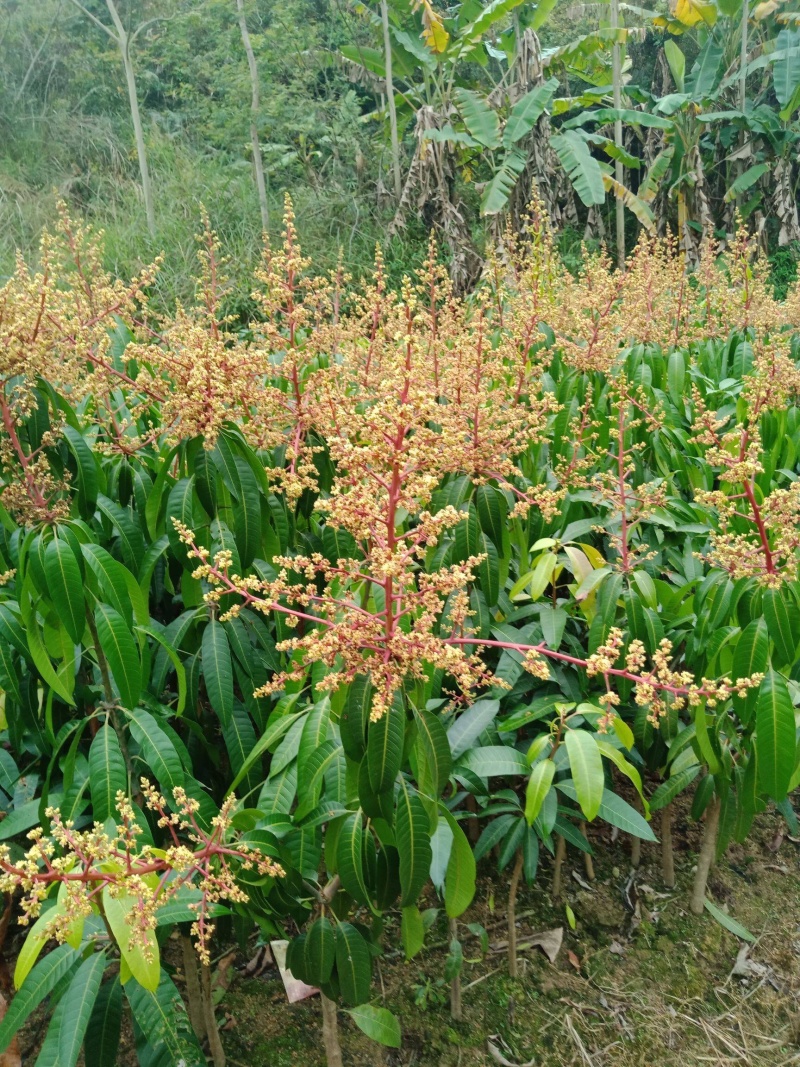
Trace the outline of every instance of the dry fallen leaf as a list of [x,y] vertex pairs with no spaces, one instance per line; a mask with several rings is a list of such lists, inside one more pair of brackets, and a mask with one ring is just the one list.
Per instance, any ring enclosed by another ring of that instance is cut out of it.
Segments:
[[274,965],[274,960],[272,954],[268,945],[263,945],[258,948],[255,954],[244,967],[243,972],[246,977],[253,977],[261,975],[266,969]]
[[568,953],[568,960],[571,966],[579,973],[581,969],[581,961],[573,951],[569,950]]
[[526,946],[535,947],[539,947],[547,957],[551,963],[555,962],[562,945],[563,939],[563,926],[534,934],[530,939],[525,939]]
[[732,972],[733,976],[748,978],[762,978],[768,973],[769,969],[768,967],[751,959],[749,954],[753,946],[748,944],[743,944],[739,950]]
[[489,1055],[495,1062],[503,1067],[535,1067],[535,1060],[531,1059],[525,1063],[517,1063],[507,1058],[500,1049],[499,1045],[501,1042],[506,1049],[508,1047],[499,1035],[494,1035],[487,1041]]

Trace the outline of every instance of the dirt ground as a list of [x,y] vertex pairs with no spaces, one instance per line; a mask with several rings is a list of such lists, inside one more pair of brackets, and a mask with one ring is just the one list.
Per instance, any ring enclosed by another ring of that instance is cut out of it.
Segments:
[[[384,1050],[365,1038],[345,1013],[339,1013],[345,1067],[479,1067],[503,1064],[543,1067],[685,1067],[689,1066],[800,1067],[800,839],[791,839],[778,815],[761,816],[746,846],[734,845],[712,875],[709,888],[715,902],[758,939],[750,950],[708,914],[697,918],[688,913],[688,894],[700,831],[695,827],[675,840],[678,887],[669,893],[662,886],[658,846],[645,844],[633,889],[625,891],[631,871],[629,841],[612,839],[608,828],[589,828],[597,852],[595,881],[588,883],[582,855],[569,850],[562,900],[550,900],[551,861],[545,857],[535,886],[521,889],[518,904],[520,978],[509,979],[505,952],[507,876],[498,876],[487,859],[481,866],[477,898],[458,924],[466,958],[462,974],[463,1021],[450,1018],[449,987],[443,978],[448,938],[443,911],[428,934],[429,947],[408,963],[399,947],[399,923],[386,923],[386,953],[376,977],[374,1003],[388,1006],[400,1019],[404,1039],[400,1050]],[[244,968],[257,949],[244,953],[229,950],[220,957],[219,1015],[229,1067],[324,1067],[318,997],[289,1006],[276,968],[268,965],[254,978]],[[563,927],[563,943],[552,964],[537,946],[524,947],[531,934]],[[23,1063],[30,1063],[42,1033],[40,1018],[22,1034]],[[119,1059],[120,1067],[136,1064],[128,1030]],[[489,947],[484,955],[479,934],[468,929],[476,923],[487,930]],[[176,964],[175,981],[182,985],[178,951],[164,954]],[[566,905],[574,912],[575,930],[570,929]],[[438,905],[433,893],[423,906]]]

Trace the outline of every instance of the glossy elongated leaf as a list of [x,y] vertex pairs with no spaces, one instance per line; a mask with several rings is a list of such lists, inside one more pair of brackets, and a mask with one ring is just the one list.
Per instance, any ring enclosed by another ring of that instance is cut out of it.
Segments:
[[104,495],[99,493],[97,500],[98,508],[114,527],[119,536],[121,552],[126,565],[133,573],[138,574],[144,556],[144,539],[140,529],[132,517],[131,513]]
[[[160,971],[159,950],[154,931],[150,930],[143,934],[138,930],[135,938],[133,927],[138,898],[124,893],[114,896],[109,889],[105,888],[102,895],[103,912],[120,950],[121,954],[133,977],[144,989],[154,991],[158,988]],[[142,942],[147,945],[147,953],[142,946]]]
[[[651,828],[644,818],[630,805],[616,794],[606,788],[597,815],[604,821],[614,826],[633,836],[650,841],[657,840]],[[558,781],[557,788],[565,795],[577,802],[577,791],[574,784],[571,780]]]
[[61,622],[76,645],[80,642],[86,625],[82,575],[78,562],[72,550],[65,540],[54,537],[47,546],[44,558],[44,567],[47,584],[47,590]]
[[352,924],[345,922],[337,925],[335,942],[336,971],[342,997],[346,1003],[354,1007],[364,1003],[369,999],[371,983],[371,958],[368,946],[363,937]]
[[229,792],[233,792],[244,778],[250,769],[270,748],[276,745],[293,724],[304,715],[305,710],[284,715],[275,721],[258,740],[231,784]]
[[452,757],[447,735],[438,716],[430,712],[414,710],[418,733],[417,737],[418,759],[420,770],[420,788],[430,796],[436,799],[440,795],[449,779],[452,767]]
[[455,918],[464,913],[472,902],[476,887],[476,863],[474,853],[462,829],[450,811],[444,805],[440,805],[440,810],[448,824],[452,833],[452,840],[445,878],[444,890],[445,906],[448,917]]
[[469,707],[452,723],[447,732],[447,737],[453,759],[458,759],[475,743],[480,736],[492,723],[498,714],[501,701],[484,699],[478,701]]
[[646,816],[649,811],[649,805],[643,793],[641,776],[638,770],[618,749],[598,735],[593,735],[594,740],[600,754],[614,764],[620,772],[631,781],[638,793],[644,806]]
[[122,706],[128,710],[135,708],[141,696],[142,684],[141,663],[137,644],[122,616],[110,606],[102,603],[96,605],[94,614],[95,624],[101,652],[104,657],[114,683],[119,693]]
[[370,784],[375,793],[383,793],[392,787],[401,767],[405,729],[405,713],[399,701],[395,701],[377,722],[371,723],[368,728],[366,757],[368,764]]
[[741,924],[719,908],[710,900],[707,897],[704,903],[704,907],[717,922],[730,932],[741,939],[751,943],[755,943],[756,939],[752,933]]
[[127,713],[131,726],[131,732],[141,749],[143,757],[162,787],[171,797],[173,789],[184,785],[184,772],[180,756],[173,742],[152,714],[143,708],[137,708]]
[[329,981],[335,961],[335,936],[334,929],[330,921],[324,917],[320,917],[313,922],[307,931],[304,946],[305,969],[315,985],[323,984]]
[[401,1048],[401,1031],[399,1021],[388,1009],[368,1004],[363,1004],[358,1007],[349,1009],[348,1013],[359,1028],[372,1040],[386,1047]]
[[401,779],[397,797],[395,824],[396,842],[400,860],[399,873],[402,892],[401,899],[401,907],[415,903],[421,889],[428,878],[432,856],[431,845],[428,831],[429,823],[428,815],[420,799],[407,783]]
[[364,905],[369,905],[369,897],[364,879],[364,843],[363,814],[359,811],[349,816],[344,822],[338,836],[336,851],[336,859],[339,876],[343,887],[355,900]]
[[122,986],[118,976],[102,984],[94,1005],[87,1028],[84,1052],[86,1067],[116,1067],[121,1031],[122,1015]]
[[575,729],[566,731],[564,740],[579,804],[583,813],[588,821],[592,821],[597,815],[602,800],[604,789],[604,774],[600,752],[592,734],[585,730]]
[[545,799],[550,790],[555,774],[555,765],[552,760],[545,759],[534,765],[526,790],[525,816],[529,825],[533,825],[541,810]]
[[27,973],[25,979],[18,985],[18,991],[12,1000],[0,1025],[0,1054],[4,1051],[28,1018],[56,986],[75,966],[80,957],[79,953],[67,944],[62,944],[46,955]]
[[685,767],[660,784],[650,799],[650,810],[654,812],[665,807],[695,780],[701,769],[699,763],[695,763],[687,767]]
[[524,755],[510,746],[495,745],[482,747],[468,751],[460,759],[459,766],[464,768],[483,778],[498,776],[509,776],[526,775],[529,769],[527,761]]
[[369,677],[360,674],[350,684],[340,716],[339,723],[342,743],[346,756],[355,761],[360,761],[366,750],[366,738],[371,706],[372,689]]
[[774,642],[776,659],[772,662],[777,666],[790,665],[794,662],[798,643],[800,639],[800,610],[783,588],[765,590],[763,594],[763,605],[764,617],[771,640]]
[[325,743],[331,734],[330,719],[330,698],[326,695],[323,699],[317,702],[310,710],[303,726],[298,751],[298,773],[300,781],[305,781],[307,777],[307,766],[314,757],[321,745]]
[[210,702],[214,711],[218,714],[223,725],[229,722],[233,710],[234,692],[232,659],[228,638],[223,625],[216,620],[212,620],[203,631],[202,644],[202,655],[203,677]]
[[416,905],[412,904],[403,908],[401,918],[401,939],[407,961],[412,958],[423,948],[425,931],[422,915]]
[[[731,675],[733,679],[747,678],[757,673],[764,673],[767,668],[769,653],[769,634],[765,618],[758,618],[747,625],[740,635],[734,651]],[[749,689],[744,697],[734,696],[733,701],[734,708],[743,722],[749,723],[756,705],[757,690]]]
[[20,610],[30,658],[42,679],[65,703],[74,706],[73,686],[57,673],[53,666],[42,636],[42,632],[36,611],[31,602],[30,579],[26,578],[20,602]]
[[116,817],[116,795],[119,790],[126,795],[128,788],[128,778],[124,759],[115,729],[107,724],[100,728],[92,741],[89,752],[89,775],[92,800],[93,819],[102,823],[110,817]]
[[60,900],[40,915],[28,931],[21,949],[18,955],[14,972],[14,984],[18,989],[22,986],[48,940],[52,937],[52,922],[63,919],[65,908],[64,902]]
[[96,505],[98,492],[98,481],[97,464],[90,446],[82,435],[72,425],[65,425],[61,431],[69,449],[75,459],[77,471],[76,485],[81,513],[88,518],[94,510]]
[[59,1067],[74,1067],[78,1059],[91,1016],[100,988],[102,978],[106,965],[105,952],[94,952],[80,965],[63,996],[63,1016],[59,1032]]
[[794,710],[786,682],[780,674],[771,670],[766,675],[759,689],[756,710],[756,728],[755,745],[757,757],[757,774],[758,790],[779,801],[785,797],[794,769],[796,747]]
[[126,983],[125,992],[132,1011],[137,1031],[137,1051],[140,1067],[176,1067],[179,1063],[189,1067],[205,1067],[206,1060],[189,1022],[186,1011],[178,991],[166,972],[162,972],[154,990],[147,988],[135,981]]

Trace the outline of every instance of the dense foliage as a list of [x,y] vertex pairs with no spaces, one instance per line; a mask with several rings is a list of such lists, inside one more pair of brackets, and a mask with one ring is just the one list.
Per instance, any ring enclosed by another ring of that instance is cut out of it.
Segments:
[[201,202],[209,209],[237,268],[235,310],[245,320],[252,311],[246,295],[264,223],[277,237],[283,191],[293,191],[301,235],[313,242],[321,268],[333,267],[341,246],[355,275],[368,276],[376,237],[384,242],[388,277],[399,285],[403,270],[420,265],[426,232],[434,227],[459,292],[474,285],[508,214],[517,229],[534,185],[565,248],[608,237],[615,199],[624,205],[624,240],[631,250],[640,229],[675,233],[691,262],[706,236],[731,239],[738,209],[775,259],[776,285],[794,274],[798,242],[797,165],[800,40],[796,16],[785,3],[687,0],[646,9],[632,5],[463,0],[446,7],[424,0],[375,0],[373,4],[295,0],[277,5],[258,0],[162,0],[33,0],[5,5],[0,45],[0,270],[9,275],[17,245],[33,255],[43,225],[52,225],[59,197],[106,229],[105,264],[126,278],[161,250],[169,252],[157,288],[163,307],[191,297],[192,239]]
[[[212,230],[203,235],[195,304],[167,317],[148,306],[158,263],[128,283],[104,273],[99,245],[64,213],[33,271],[22,262],[0,294],[0,685],[3,695],[1,888],[22,891],[18,922],[32,925],[17,963],[18,992],[0,1026],[0,1047],[47,995],[55,1010],[38,1063],[75,1064],[85,1040],[86,1064],[115,1063],[123,998],[131,1006],[140,1063],[203,1062],[198,1033],[222,1062],[206,967],[216,921],[246,939],[256,922],[265,938],[286,934],[293,974],[322,989],[328,1059],[336,1063],[336,1002],[373,1037],[397,1045],[398,1022],[370,1001],[372,962],[397,919],[407,957],[421,950],[430,916],[417,902],[431,882],[452,924],[450,976],[459,981],[459,920],[474,898],[477,861],[494,850],[500,867],[513,866],[508,916],[511,969],[517,884],[552,863],[557,878],[566,842],[590,853],[589,824],[598,819],[652,841],[651,814],[660,809],[665,881],[671,883],[670,802],[693,786],[692,818],[706,820],[691,908],[702,912],[710,864],[772,799],[792,821],[787,795],[800,780],[795,710],[798,690],[800,391],[796,335],[800,290],[776,303],[743,228],[725,256],[709,243],[693,276],[672,244],[643,238],[624,273],[588,253],[574,276],[555,255],[541,203],[533,203],[522,239],[509,235],[484,284],[468,301],[458,297],[432,246],[421,272],[393,290],[379,258],[367,288],[353,287],[341,269],[317,277],[301,252],[289,207],[281,245],[266,250],[253,282],[254,321],[242,330],[225,315],[227,272]],[[198,940],[199,967],[185,954],[190,1028],[159,954],[175,924]]]

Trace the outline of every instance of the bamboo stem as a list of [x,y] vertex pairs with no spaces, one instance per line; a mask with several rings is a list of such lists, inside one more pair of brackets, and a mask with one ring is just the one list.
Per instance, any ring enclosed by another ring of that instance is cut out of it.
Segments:
[[518,978],[517,940],[516,917],[516,904],[519,885],[523,867],[523,853],[521,847],[517,852],[509,889],[507,921],[508,927],[508,960],[509,974],[511,978]]
[[668,804],[661,810],[661,845],[662,875],[664,883],[667,888],[674,888],[676,883],[674,861],[672,833],[672,804]]
[[691,896],[690,909],[693,914],[699,915],[703,913],[706,895],[708,876],[714,862],[721,807],[719,799],[715,793],[712,797],[706,810],[706,822]]
[[327,1067],[343,1067],[342,1053],[339,1038],[337,1007],[335,1001],[320,993],[322,1010],[323,1038]]

